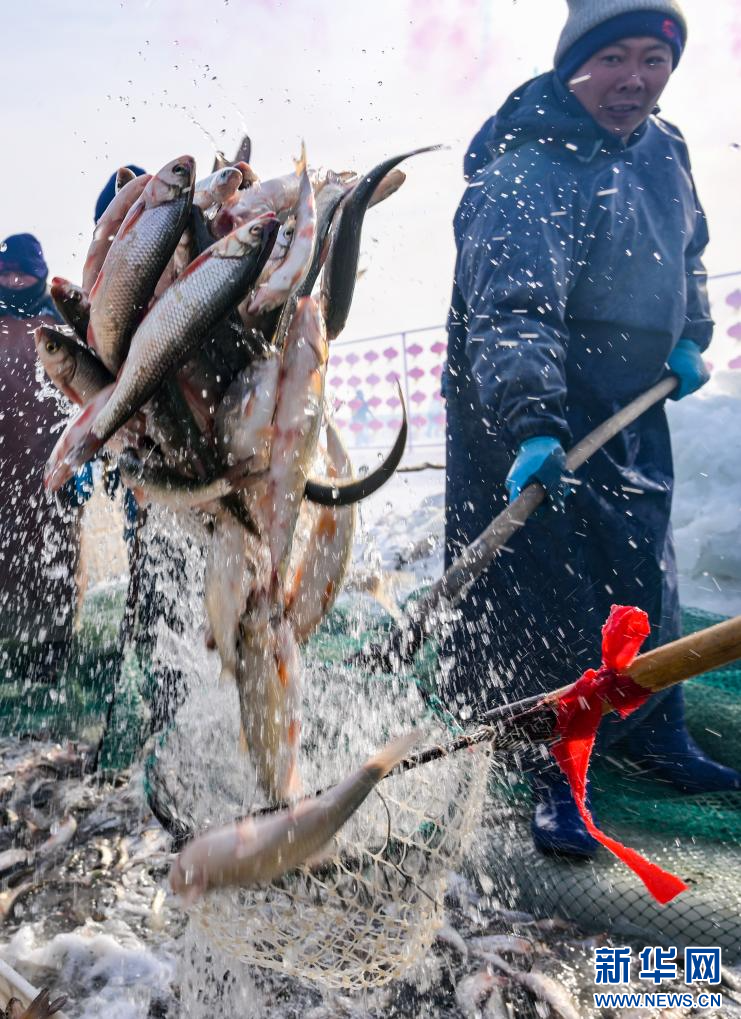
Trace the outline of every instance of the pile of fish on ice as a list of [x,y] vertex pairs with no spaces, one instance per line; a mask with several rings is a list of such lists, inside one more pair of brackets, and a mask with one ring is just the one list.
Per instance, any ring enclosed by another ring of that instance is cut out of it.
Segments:
[[[81,408],[62,433],[45,468],[45,486],[55,492],[89,459],[103,454],[116,464],[123,481],[141,503],[153,501],[206,516],[210,533],[205,582],[209,642],[219,650],[223,676],[237,682],[244,743],[269,802],[296,802],[302,793],[299,772],[301,646],[316,628],[338,592],[351,554],[355,503],[373,492],[392,474],[404,451],[407,415],[385,464],[358,481],[324,403],[328,344],[345,326],[353,294],[364,212],[393,193],[405,179],[396,164],[425,148],[387,159],[364,176],[309,169],[303,149],[293,174],[261,182],[246,161],[222,166],[198,182],[193,157],[179,156],[150,177],[119,170],[116,195],[98,223],[85,263],[81,288],[56,277],[51,292],[68,328],[41,327],[35,335],[39,358],[54,385]],[[320,801],[305,801],[292,811],[210,833],[190,844],[171,874],[173,887],[191,899],[215,884],[267,880],[306,859],[317,841],[323,845],[409,747],[407,740],[392,746]],[[307,501],[317,504],[303,549],[295,549],[298,517]],[[310,479],[323,423],[326,430],[326,480]],[[320,293],[311,296],[321,271]]]

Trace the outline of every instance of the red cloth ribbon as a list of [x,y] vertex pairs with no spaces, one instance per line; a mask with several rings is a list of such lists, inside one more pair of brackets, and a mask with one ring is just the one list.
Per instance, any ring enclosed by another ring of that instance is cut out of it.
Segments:
[[637,608],[625,606],[612,606],[611,613],[602,630],[602,666],[597,670],[589,669],[557,702],[557,720],[554,732],[559,739],[551,748],[553,755],[568,781],[580,815],[589,833],[638,875],[652,896],[663,905],[688,888],[683,881],[649,861],[632,849],[605,835],[597,828],[586,805],[586,781],[589,763],[605,702],[624,717],[644,704],[650,695],[649,691],[635,683],[629,675],[621,674],[631,665],[650,630],[648,618],[645,612]]

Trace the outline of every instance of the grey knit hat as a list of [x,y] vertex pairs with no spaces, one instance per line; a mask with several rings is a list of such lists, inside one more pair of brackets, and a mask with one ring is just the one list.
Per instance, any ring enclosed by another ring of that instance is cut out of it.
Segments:
[[687,23],[678,0],[567,0],[569,11],[568,19],[559,39],[554,62],[557,67],[562,59],[576,42],[601,24],[621,15],[637,12],[652,12],[663,14],[677,22],[686,40],[687,32]]

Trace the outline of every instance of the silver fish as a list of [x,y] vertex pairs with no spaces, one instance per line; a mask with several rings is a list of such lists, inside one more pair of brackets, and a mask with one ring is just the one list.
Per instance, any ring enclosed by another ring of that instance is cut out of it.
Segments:
[[56,387],[73,402],[80,405],[86,404],[105,387],[115,381],[106,368],[87,347],[74,338],[53,327],[41,326],[34,331],[34,340],[38,358],[47,375]]
[[79,466],[91,458],[118,429],[155,394],[168,375],[186,362],[212,328],[235,303],[258,275],[269,253],[278,225],[273,216],[265,216],[241,228],[215,244],[196,259],[164,294],[145,318],[133,338],[130,351],[107,402],[102,406],[96,403],[95,417],[89,413],[89,406],[68,428],[55,447],[46,465],[45,484],[53,491],[66,481]]
[[82,288],[87,295],[93,287],[110,248],[117,233],[132,206],[140,197],[152,178],[150,174],[144,174],[129,180],[118,192],[97,223],[84,265],[82,279]]
[[[125,358],[130,337],[171,257],[186,226],[192,202],[195,163],[191,156],[182,156],[166,165],[149,181],[141,195],[130,208],[112,243],[90,294],[90,321],[87,340],[111,373],[117,372]],[[137,182],[132,181],[127,187],[133,187]]]
[[407,755],[418,739],[417,732],[396,739],[368,761],[356,772],[317,798],[302,801],[297,806],[272,815],[248,819],[207,832],[186,846],[177,857],[170,872],[170,887],[190,905],[210,889],[228,886],[250,886],[266,884],[299,867],[323,848],[359,807],[381,779]]
[[[331,609],[340,590],[352,556],[352,547],[356,518],[356,506],[349,506],[341,508],[321,507],[318,511],[302,558],[298,563],[286,601],[286,615],[300,644],[304,643],[319,625],[324,617]],[[352,479],[352,464],[333,423],[327,420],[327,453],[333,476],[339,479]]]
[[185,477],[176,471],[170,469],[156,457],[140,458],[132,449],[126,449],[118,457],[117,464],[123,482],[134,494],[138,502],[156,502],[176,510],[206,507],[238,490],[241,480],[248,476],[249,466],[244,464],[240,465],[240,471],[229,471],[215,478],[205,481]]

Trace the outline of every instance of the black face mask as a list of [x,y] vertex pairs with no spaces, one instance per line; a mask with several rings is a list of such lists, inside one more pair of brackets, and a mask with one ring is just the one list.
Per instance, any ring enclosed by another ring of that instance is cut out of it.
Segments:
[[0,315],[7,314],[22,318],[34,316],[43,304],[46,296],[46,279],[40,279],[32,286],[21,289],[8,288],[0,286]]

